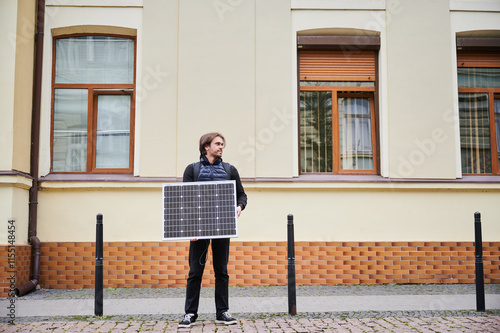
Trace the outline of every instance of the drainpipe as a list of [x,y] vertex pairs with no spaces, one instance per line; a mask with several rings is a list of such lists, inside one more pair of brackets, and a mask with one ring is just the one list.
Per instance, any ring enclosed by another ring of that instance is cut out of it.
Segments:
[[31,262],[31,280],[21,286],[17,287],[15,291],[17,296],[21,296],[36,288],[39,279],[40,261],[40,241],[37,236],[37,217],[39,166],[39,149],[41,102],[42,70],[43,50],[44,28],[45,0],[37,0],[37,21],[35,37],[35,61],[34,76],[33,99],[32,118],[31,141],[31,157],[30,166],[33,183],[29,195],[29,215],[28,240],[32,247]]
[[31,280],[24,284],[16,288],[15,291],[16,296],[22,296],[36,288],[39,279],[40,257],[41,252],[40,249],[40,242],[37,236],[32,236],[29,240],[32,247],[31,262]]

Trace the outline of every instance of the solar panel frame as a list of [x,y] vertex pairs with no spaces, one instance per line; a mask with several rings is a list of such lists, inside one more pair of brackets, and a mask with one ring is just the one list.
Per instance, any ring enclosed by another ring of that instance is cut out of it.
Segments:
[[231,238],[238,237],[236,201],[236,182],[232,179],[227,181],[211,181],[176,183],[167,183],[163,184],[163,241],[191,239],[195,238],[200,239]]

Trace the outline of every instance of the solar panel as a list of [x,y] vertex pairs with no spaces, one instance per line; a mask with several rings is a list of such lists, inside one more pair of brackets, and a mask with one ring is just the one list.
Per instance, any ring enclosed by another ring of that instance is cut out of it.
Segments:
[[163,240],[197,239],[224,238],[238,237],[237,232],[236,199],[235,180],[228,181],[212,181],[163,184],[163,206],[164,210],[163,229]]

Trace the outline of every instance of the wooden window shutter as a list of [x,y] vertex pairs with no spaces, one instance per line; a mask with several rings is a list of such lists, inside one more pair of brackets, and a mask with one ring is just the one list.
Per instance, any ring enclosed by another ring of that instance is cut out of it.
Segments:
[[500,67],[500,52],[492,52],[470,51],[459,51],[457,55],[457,67]]
[[500,38],[478,38],[458,37],[456,41],[457,43],[457,67],[500,67]]
[[300,76],[300,80],[322,81],[375,81],[376,75],[375,51],[357,51],[353,52],[338,50],[301,50],[299,56]]

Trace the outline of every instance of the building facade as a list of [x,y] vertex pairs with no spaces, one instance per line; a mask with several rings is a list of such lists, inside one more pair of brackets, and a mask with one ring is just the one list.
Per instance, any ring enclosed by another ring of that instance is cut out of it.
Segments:
[[[279,285],[287,282],[287,215],[294,214],[297,284],[468,283],[474,283],[474,212],[482,214],[485,282],[500,283],[500,162],[500,5],[497,1],[325,0],[249,0],[179,1],[140,0],[96,1],[68,0],[23,1],[9,0],[0,4],[3,35],[0,64],[2,68],[0,190],[3,295],[8,295],[10,271],[14,271],[21,294],[35,288],[93,288],[96,214],[104,216],[104,287],[183,287],[186,281],[188,241],[162,242],[162,184],[181,181],[185,166],[198,160],[198,138],[206,132],[219,131],[228,139],[223,158],[238,168],[250,202],[239,219],[239,237],[232,240],[229,269],[231,285]],[[214,284],[213,275],[206,274],[204,285]]]

